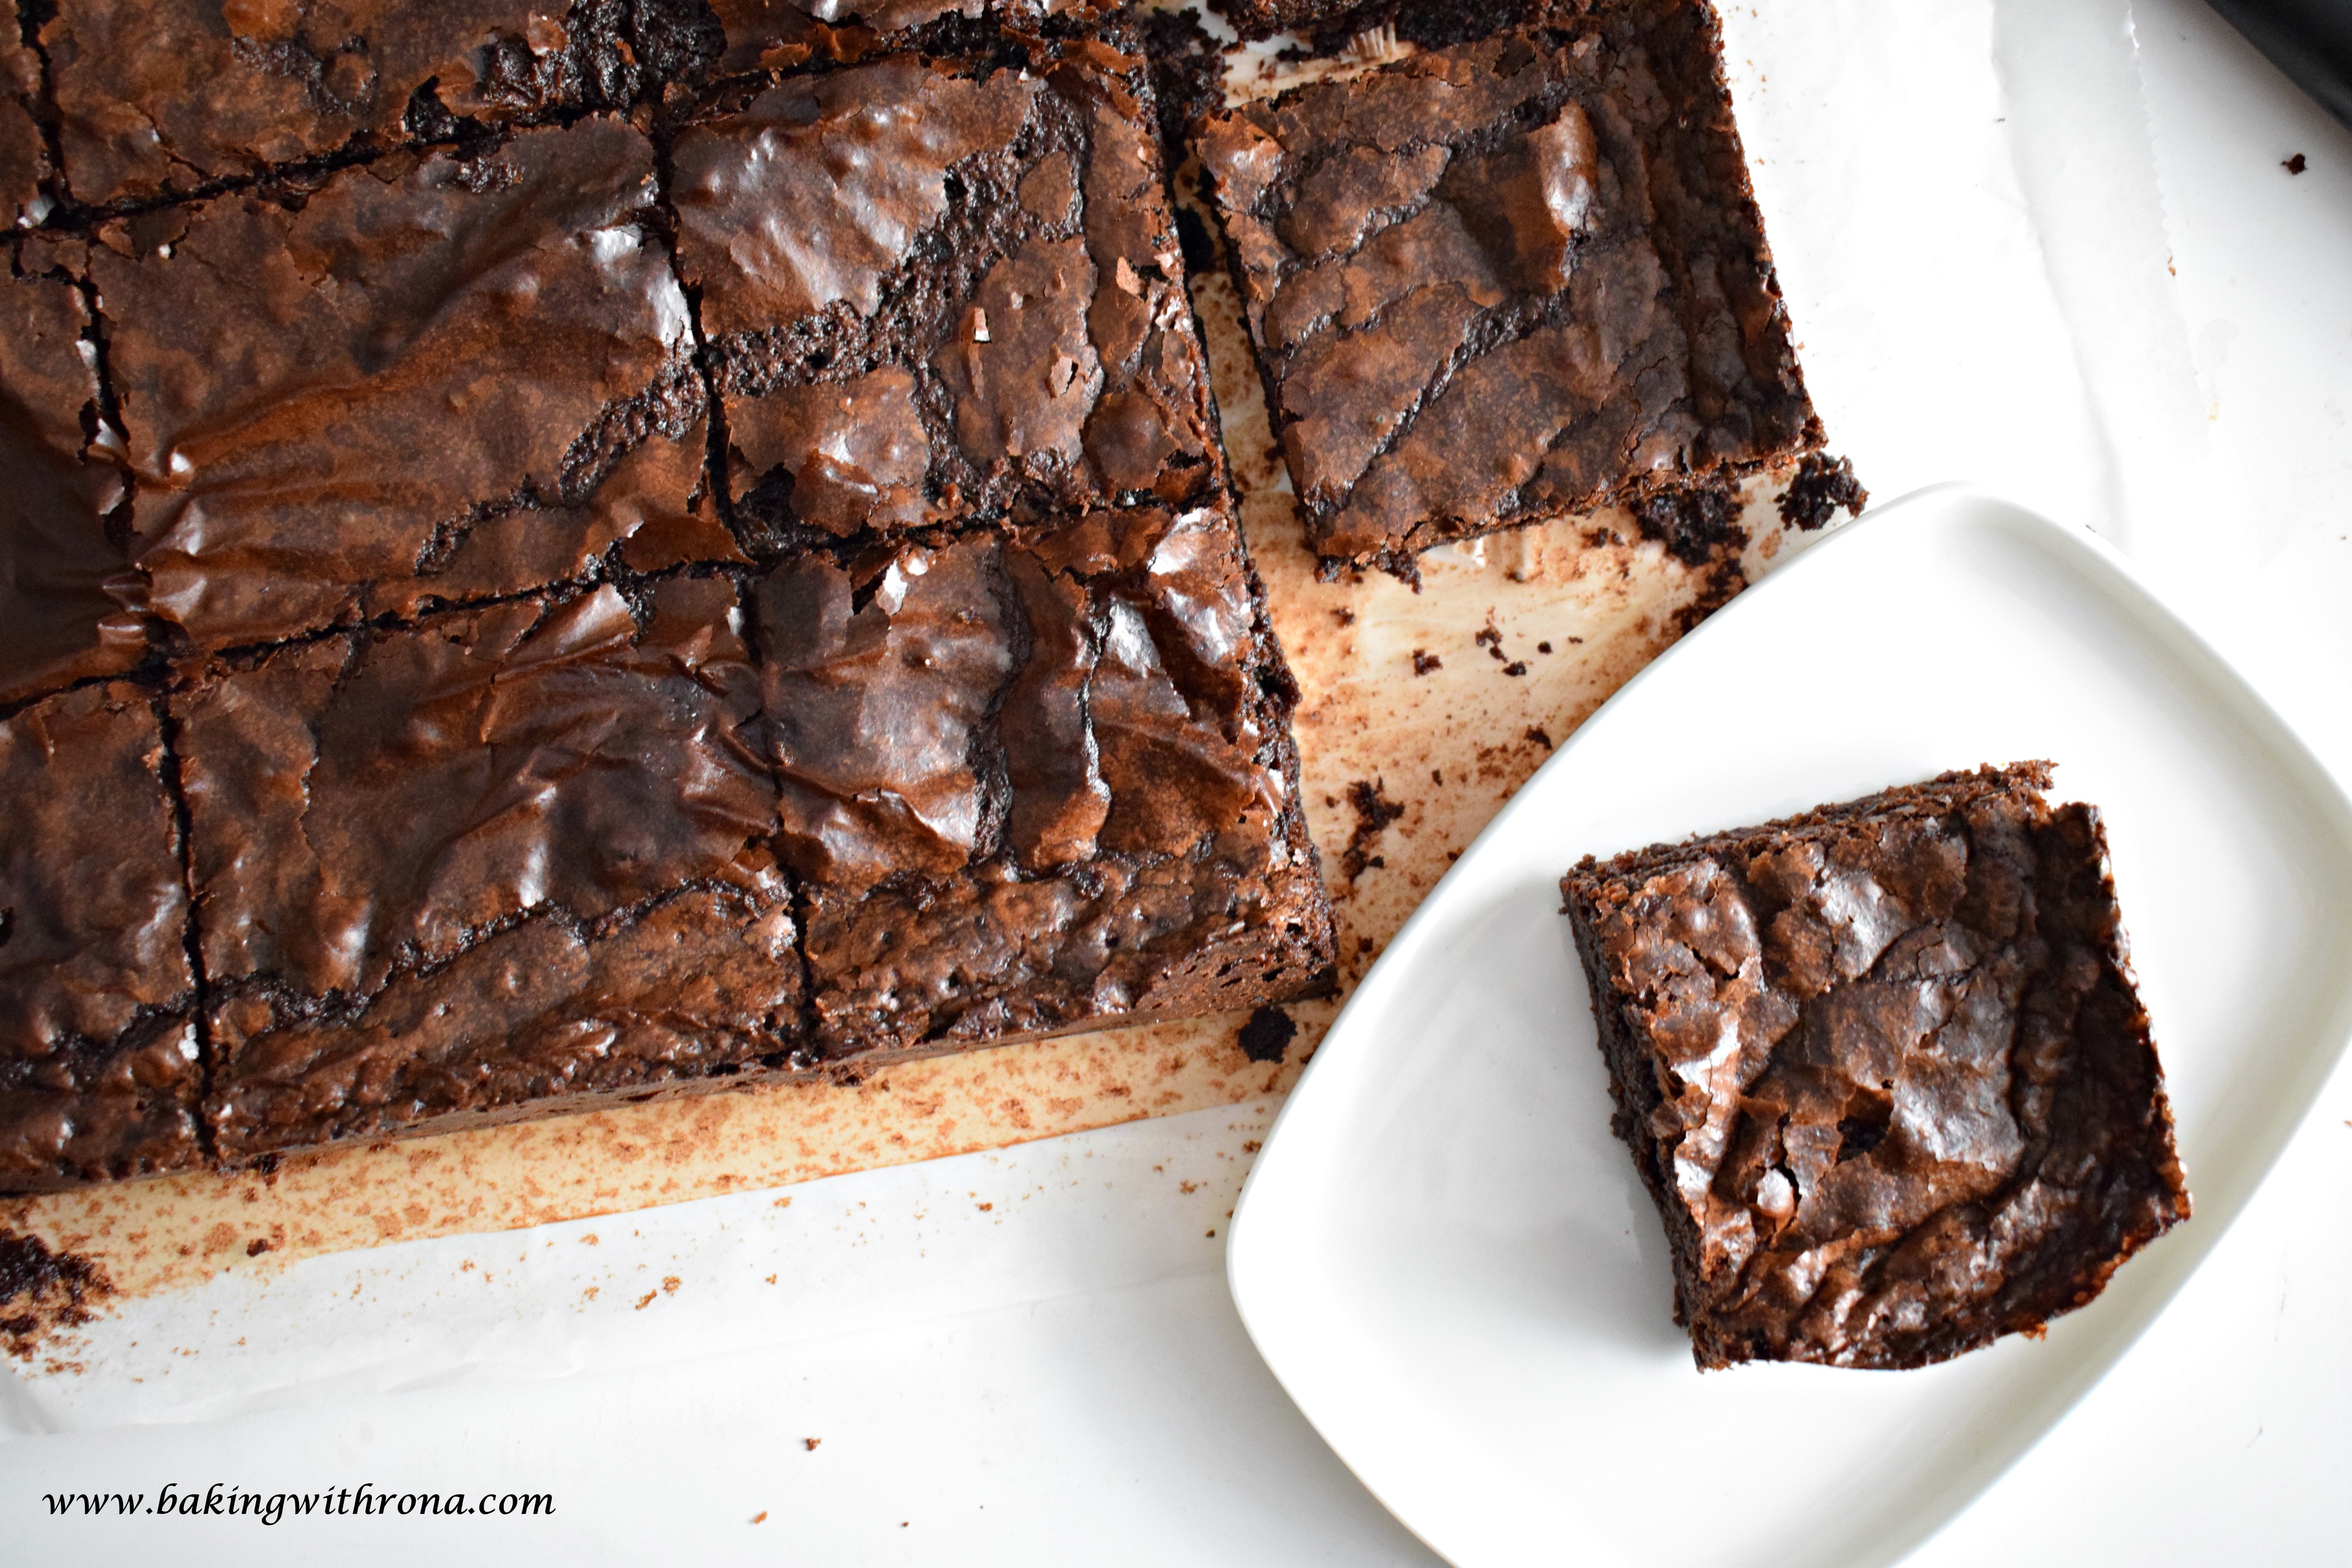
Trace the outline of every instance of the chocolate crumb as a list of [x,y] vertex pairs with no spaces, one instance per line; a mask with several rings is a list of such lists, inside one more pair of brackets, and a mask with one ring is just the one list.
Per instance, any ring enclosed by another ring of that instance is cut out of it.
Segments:
[[1433,671],[1442,668],[1442,658],[1421,648],[1414,648],[1412,655],[1412,668],[1415,676],[1425,676]]
[[272,1243],[266,1238],[257,1237],[249,1242],[246,1250],[248,1257],[257,1257],[271,1250]]
[[2292,175],[2299,175],[2305,172],[2308,166],[2305,155],[2301,153],[2296,153],[2282,162],[2282,165]]
[[1525,732],[1526,739],[1549,750],[1554,749],[1555,743],[1546,730],[1540,727],[1530,726]]
[[1341,857],[1341,868],[1348,880],[1353,883],[1365,868],[1377,863],[1370,858],[1370,847],[1388,826],[1404,814],[1404,807],[1384,798],[1384,780],[1357,781],[1349,785],[1348,799],[1358,818],[1348,845]]
[[1542,655],[1550,655],[1553,651],[1552,644],[1549,640],[1538,642],[1537,651]]
[[52,1252],[40,1238],[0,1228],[0,1349],[19,1360],[31,1360],[47,1337],[60,1330],[80,1327],[94,1320],[93,1305],[115,1292],[110,1279],[94,1261],[72,1252]]
[[1297,1033],[1296,1022],[1281,1007],[1269,1005],[1257,1008],[1241,1027],[1238,1037],[1240,1047],[1250,1061],[1262,1063],[1281,1062]]
[[1868,502],[1868,491],[1856,481],[1849,458],[1830,459],[1823,454],[1816,453],[1806,456],[1779,502],[1779,511],[1784,524],[1810,532],[1825,525],[1841,507],[1856,516]]
[[1670,554],[1688,567],[1706,566],[1720,552],[1736,552],[1747,542],[1744,532],[1737,524],[1738,500],[1728,482],[1716,480],[1691,482],[1656,490],[1633,503],[1631,510],[1643,536],[1661,542]]
[[1431,775],[1433,784],[1442,787],[1444,782],[1441,769],[1433,768]]
[[1332,610],[1331,613],[1335,620],[1342,626],[1352,625],[1357,617],[1352,608],[1339,607]]
[[1527,674],[1529,667],[1523,661],[1513,660],[1506,664],[1503,673],[1510,677],[1522,677]]

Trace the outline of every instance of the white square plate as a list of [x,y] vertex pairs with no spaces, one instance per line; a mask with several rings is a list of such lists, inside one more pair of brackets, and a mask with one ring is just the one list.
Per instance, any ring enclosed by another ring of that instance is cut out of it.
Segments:
[[[2307,1109],[2352,1026],[2352,806],[2312,756],[2226,665],[2148,595],[2105,544],[1979,492],[1939,489],[1884,508],[1814,548],[1719,613],[1612,700],[1515,797],[1422,906],[1357,991],[1266,1141],[1233,1224],[1227,1264],[1234,1299],[1259,1351],[1323,1436],[1402,1522],[1463,1568],[1531,1562],[1665,1564],[1886,1563],[1917,1545],[2032,1445],[2132,1343],[2240,1211]],[[2133,954],[2168,1077],[2196,1216],[2121,1270],[2105,1294],[2035,1341],[2015,1338],[1939,1367],[1893,1373],[1766,1364],[1701,1375],[1674,1322],[1663,1228],[1610,1124],[1605,1074],[1556,880],[1577,858],[1759,821],[1956,768],[2042,756],[2059,763],[2055,795],[2102,806]]]

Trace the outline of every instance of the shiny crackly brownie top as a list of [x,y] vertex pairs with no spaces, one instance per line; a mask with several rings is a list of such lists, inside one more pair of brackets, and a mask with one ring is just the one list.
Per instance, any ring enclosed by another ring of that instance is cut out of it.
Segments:
[[2010,1331],[2029,1331],[2095,1296],[2121,1260],[2189,1212],[2158,1060],[2131,979],[2098,816],[2088,805],[2045,804],[2046,763],[1947,777],[1772,826],[1580,868],[1565,884],[1596,992],[1621,1123],[1667,1220],[1676,1259],[1677,1301],[1702,1365],[1777,1358],[1885,1368],[1940,1360]]
[[1356,79],[1315,85],[1205,121],[1196,139],[1226,229],[1283,442],[1316,547],[1328,557],[1390,561],[1452,537],[1591,506],[1630,487],[1744,466],[1818,444],[1720,77],[1713,17],[1693,0],[1643,0],[1415,56]]
[[268,166],[317,159],[361,140],[391,146],[413,134],[443,135],[457,118],[502,121],[600,100],[619,85],[614,74],[634,53],[610,26],[598,26],[593,9],[554,0],[59,0],[38,33],[49,62],[68,183],[73,197],[91,205],[186,192]]
[[677,136],[674,188],[680,261],[714,352],[730,447],[728,482],[742,517],[776,543],[1136,500],[1184,505],[1206,497],[1217,472],[1203,361],[1190,313],[1151,123],[1130,75],[1139,63],[1086,45],[1051,69],[950,66],[906,56],[782,83]]
[[181,872],[179,832],[165,788],[163,731],[148,693],[122,683],[99,683],[51,697],[0,721],[0,1192],[37,1190],[172,1168],[194,1159],[197,1045],[192,1024],[195,983],[184,942],[189,902]]
[[203,647],[256,645],[348,619],[531,589],[595,573],[607,551],[643,569],[734,553],[730,537],[705,500],[705,410],[685,300],[648,222],[656,192],[653,146],[624,121],[604,116],[519,134],[482,157],[396,155],[340,172],[298,203],[232,195],[117,224],[90,250],[89,267],[107,321],[109,362],[135,481],[135,555],[155,615]]
[[109,516],[124,494],[126,476],[112,461],[90,449],[100,390],[90,345],[83,340],[90,321],[83,295],[70,279],[51,274],[54,247],[37,240],[24,244],[16,259],[30,276],[0,276],[0,705],[75,679],[125,671],[141,659],[147,645],[132,605],[139,595],[119,580],[127,564],[125,550],[108,531]]
[[808,951],[821,1033],[829,1049],[904,1047],[929,1038],[1045,1032],[1097,1016],[1217,1002],[1223,980],[1288,994],[1329,964],[1330,925],[1287,777],[1288,679],[1265,627],[1234,521],[1219,508],[1176,514],[1163,509],[1094,514],[1025,534],[974,531],[940,543],[886,543],[781,566],[756,591],[769,733],[782,794],[780,850],[808,886]]

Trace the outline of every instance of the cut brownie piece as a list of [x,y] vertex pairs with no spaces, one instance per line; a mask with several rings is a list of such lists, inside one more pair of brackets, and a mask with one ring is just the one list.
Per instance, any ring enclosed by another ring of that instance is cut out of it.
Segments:
[[596,0],[568,5],[549,0],[350,0],[341,4],[231,4],[222,0],[58,0],[39,36],[49,58],[68,184],[78,201],[93,204],[194,191],[212,182],[335,153],[354,142],[383,148],[415,136],[448,136],[460,118],[501,121],[604,100],[628,55]]
[[728,484],[748,536],[771,547],[1008,514],[1034,518],[1127,500],[1192,505],[1217,486],[1216,436],[1139,63],[1089,44],[1042,71],[900,58],[783,83],[677,137],[675,157],[679,257],[717,362],[730,449]]
[[1288,722],[1293,693],[1234,523],[1221,509],[1096,513],[1020,537],[995,531],[806,556],[767,575],[756,593],[769,719],[782,795],[782,849],[805,884],[807,951],[820,1042],[827,1059],[916,1055],[1145,1017],[1233,1011],[1294,997],[1328,982],[1335,948],[1331,919],[1300,811]]
[[1443,542],[1694,483],[1706,487],[1820,445],[1721,77],[1717,26],[1704,0],[1614,0],[1590,9],[1561,4],[1495,37],[1435,49],[1347,80],[1318,83],[1203,121],[1197,135],[1312,547],[1326,558],[1409,570],[1412,553]]
[[93,453],[99,392],[92,346],[82,340],[89,321],[83,294],[71,279],[51,272],[59,248],[28,238],[16,259],[34,276],[0,276],[0,709],[73,680],[126,671],[144,655],[147,638],[131,602],[139,595],[124,580],[126,552],[108,532],[108,518],[125,494],[125,474],[113,462]]
[[802,988],[789,885],[769,849],[775,799],[768,765],[737,733],[758,709],[731,580],[674,578],[629,601],[614,587],[435,616],[412,630],[344,633],[205,670],[175,696],[215,1067],[208,1111],[222,1154],[233,1158],[345,1136],[385,1136],[562,1110],[596,1096],[653,1093],[788,1064],[802,1035]]
[[136,478],[135,545],[153,612],[205,648],[257,644],[347,620],[530,590],[601,574],[609,553],[640,570],[736,552],[707,495],[706,391],[695,366],[686,302],[648,221],[655,192],[652,145],[622,120],[604,116],[520,134],[482,157],[397,155],[337,174],[305,199],[280,205],[257,195],[222,197],[111,226],[90,264],[109,326],[109,363]]
[[45,217],[49,207],[41,186],[48,173],[47,146],[36,114],[41,75],[39,55],[25,41],[16,5],[0,8],[0,228],[30,227]]
[[1944,776],[1779,823],[1580,865],[1563,882],[1624,1138],[1664,1218],[1673,1252],[1676,1309],[1703,1369],[1760,1359],[1900,1369],[1949,1358],[2089,1302],[2125,1259],[2190,1213],[2159,1065],[2131,973],[2099,816],[2090,805],[2046,804],[2047,763]]
[[113,682],[54,696],[0,721],[0,1192],[38,1191],[177,1169],[198,1161],[194,1112],[199,1089],[194,979],[186,950],[188,908],[177,822],[166,791],[162,730],[147,692]]

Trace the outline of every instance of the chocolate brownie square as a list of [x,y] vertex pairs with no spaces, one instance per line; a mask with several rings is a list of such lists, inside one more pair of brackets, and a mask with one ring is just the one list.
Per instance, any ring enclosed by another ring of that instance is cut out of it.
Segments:
[[626,595],[614,586],[433,616],[411,629],[344,633],[203,668],[172,700],[184,769],[215,1069],[207,1112],[222,1155],[234,1159],[335,1138],[388,1136],[562,1110],[603,1097],[646,1096],[788,1065],[802,1038],[802,987],[790,886],[770,851],[776,802],[767,763],[740,735],[759,703],[731,579],[686,577]]
[[1941,777],[1761,826],[1580,865],[1562,882],[1617,1106],[1615,1121],[1664,1220],[1674,1258],[1675,1310],[1703,1369],[1758,1359],[1897,1369],[1945,1360],[2090,1302],[2123,1261],[2190,1213],[2158,1060],[2136,990],[2097,811],[2044,801],[2050,764],[2030,763]]
[[153,613],[202,648],[255,645],[345,622],[598,578],[614,563],[646,570],[737,552],[707,493],[707,403],[684,300],[651,223],[656,186],[653,146],[623,120],[595,115],[570,126],[524,132],[481,156],[398,154],[337,173],[308,196],[227,195],[109,226],[90,264],[107,321],[110,364],[135,478],[136,558]]
[[49,173],[47,148],[36,114],[42,68],[37,53],[26,44],[19,26],[16,7],[0,8],[0,229],[32,226],[45,217],[49,207],[41,184]]
[[59,0],[38,34],[49,59],[66,174],[74,198],[91,205],[187,193],[269,166],[319,159],[352,145],[388,147],[415,136],[448,136],[464,119],[495,123],[607,100],[627,52],[607,16],[616,6],[535,0],[294,0],[283,5],[226,0]]
[[0,1193],[40,1191],[183,1168],[199,1159],[194,1114],[200,1085],[194,978],[186,949],[188,910],[179,831],[163,775],[166,763],[160,721],[147,693],[122,683],[101,683],[51,697],[0,721]]
[[748,541],[769,548],[979,519],[1047,516],[1125,501],[1191,506],[1213,493],[1220,476],[1204,362],[1185,292],[1141,63],[1090,44],[1034,69],[900,57],[782,83],[680,133],[675,153],[679,258],[716,362],[729,447],[727,484]]
[[1704,0],[1615,0],[1590,8],[1560,5],[1495,37],[1423,52],[1349,79],[1325,81],[1205,120],[1196,133],[1311,545],[1327,560],[1410,569],[1411,555],[1438,542],[1687,487],[1719,492],[1725,479],[1794,458],[1820,445],[1724,87],[1717,22]]
[[1123,1021],[1243,1009],[1295,997],[1328,982],[1335,936],[1303,816],[1288,722],[1294,695],[1234,521],[1220,508],[1097,512],[1034,531],[989,531],[807,554],[768,574],[755,594],[772,752],[782,789],[780,849],[804,883],[806,944],[819,1043],[828,1060],[917,1055]]
[[143,658],[147,644],[132,585],[125,582],[126,551],[109,532],[109,517],[126,493],[126,476],[116,464],[93,449],[100,392],[84,294],[62,270],[61,255],[78,248],[28,238],[15,258],[31,276],[0,274],[0,709],[74,680],[125,671]]

